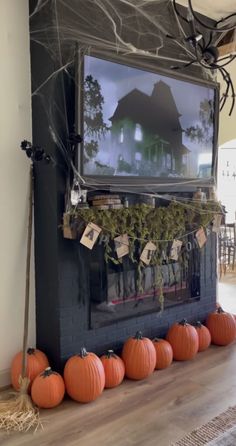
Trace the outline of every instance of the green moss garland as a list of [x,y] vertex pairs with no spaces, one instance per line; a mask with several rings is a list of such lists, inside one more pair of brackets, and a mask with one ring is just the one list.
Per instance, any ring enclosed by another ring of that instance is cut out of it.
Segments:
[[[122,259],[118,259],[114,253],[114,248],[112,244],[115,237],[126,233],[129,238],[129,257],[133,263],[137,265],[137,289],[142,292],[142,272],[145,266],[139,259],[137,255],[137,249],[140,255],[147,241],[153,241],[157,248],[152,257],[150,265],[161,265],[162,261],[162,253],[167,251],[173,240],[183,237],[190,232],[197,230],[201,226],[205,227],[211,223],[215,214],[221,212],[219,204],[215,202],[200,203],[202,202],[179,203],[174,201],[165,207],[159,207],[153,208],[145,204],[140,204],[132,206],[128,208],[103,210],[99,210],[95,208],[83,209],[74,209],[70,212],[73,221],[81,222],[81,220],[86,224],[92,222],[102,228],[102,233],[104,248],[104,256],[106,262],[111,261],[116,264],[122,263]],[[162,268],[158,268],[158,273],[153,286],[161,290],[159,298],[162,308],[164,300],[162,289],[162,285],[163,279],[160,272]],[[179,262],[187,263],[187,257],[181,254]]]

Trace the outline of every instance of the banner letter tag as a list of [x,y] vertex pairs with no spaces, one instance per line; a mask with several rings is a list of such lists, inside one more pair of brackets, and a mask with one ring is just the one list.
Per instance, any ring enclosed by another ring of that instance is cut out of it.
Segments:
[[207,238],[205,232],[203,228],[200,228],[196,233],[196,239],[198,243],[198,245],[201,249],[204,246],[207,240]]
[[182,245],[182,241],[178,240],[174,240],[171,248],[170,255],[170,259],[177,261],[178,260]]
[[93,223],[89,223],[86,227],[84,231],[80,240],[80,243],[87,247],[87,248],[92,249],[102,229],[95,224]]
[[124,234],[115,238],[114,239],[115,244],[115,248],[117,255],[117,257],[120,258],[128,254],[129,254],[129,242],[128,235],[126,234]]
[[153,254],[153,252],[155,252],[157,248],[156,245],[151,242],[148,242],[145,246],[141,254],[140,259],[141,261],[147,265],[149,265]]

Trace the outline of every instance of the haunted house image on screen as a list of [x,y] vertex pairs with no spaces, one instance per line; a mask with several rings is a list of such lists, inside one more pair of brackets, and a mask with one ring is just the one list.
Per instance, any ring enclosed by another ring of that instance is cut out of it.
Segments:
[[[180,115],[177,109],[170,87],[161,80],[155,84],[151,95],[149,96],[136,88],[119,100],[116,110],[111,118],[111,138],[112,142],[111,147],[119,148],[118,163],[117,168],[118,172],[127,171],[134,174],[154,176],[176,172],[180,174],[186,175],[187,158],[189,151],[183,144],[182,139],[182,134],[183,130],[179,120]],[[159,104],[165,105],[160,112]]]
[[214,127],[213,122],[214,89],[207,86],[199,85],[89,56],[85,56],[84,71],[84,131],[83,174],[88,175],[131,176],[164,177],[185,177],[194,178],[203,176],[210,177],[212,164]]

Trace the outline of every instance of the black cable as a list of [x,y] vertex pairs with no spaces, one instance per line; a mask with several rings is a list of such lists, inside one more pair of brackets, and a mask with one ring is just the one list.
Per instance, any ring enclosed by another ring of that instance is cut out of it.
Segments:
[[230,60],[225,63],[221,65],[218,64],[218,61],[215,65],[214,63],[216,69],[217,68],[222,68],[226,66],[233,61],[236,57],[236,55],[232,56]]
[[230,84],[232,93],[232,102],[231,107],[229,112],[229,116],[231,116],[233,110],[235,105],[235,92],[233,83],[231,79],[231,77],[227,70],[223,68],[221,68],[224,72],[227,78],[227,79]]
[[206,50],[210,45],[211,45],[213,37],[213,33],[211,30],[209,37],[209,39],[205,47]]
[[198,62],[197,59],[195,59],[187,63],[182,66],[172,66],[171,69],[174,70],[179,70],[184,69],[190,66],[195,62]]
[[[177,9],[176,0],[173,0],[173,4],[174,10],[177,16],[181,18],[184,22],[191,26],[191,23],[194,28],[194,33],[193,37],[198,34],[202,35],[202,33],[196,28],[194,23],[190,21],[180,13],[178,7]],[[203,44],[204,48],[205,46],[205,41],[204,36],[202,36]]]
[[219,69],[219,73],[220,72],[222,77],[226,84],[226,89],[224,93],[222,95],[220,99],[220,111],[222,111],[222,108],[223,110],[225,104],[228,97],[229,87],[230,89],[230,84],[224,74],[223,70]]
[[223,18],[216,22],[217,25],[220,23],[225,21],[229,19],[234,16],[236,16],[236,13],[233,13],[227,16],[228,17]]
[[232,61],[234,57],[235,59],[236,56],[231,54],[226,56],[225,56],[219,59],[218,62],[222,62],[221,61],[226,59],[230,57],[231,59],[232,57]]
[[221,111],[223,107],[224,106],[227,99],[228,95],[229,88],[231,88],[232,96],[232,102],[231,107],[229,112],[229,116],[231,116],[233,110],[235,105],[235,92],[232,80],[231,79],[230,75],[227,71],[227,70],[223,68],[219,68],[219,70],[223,78],[227,85],[227,88],[225,94],[226,99],[224,100],[223,101],[223,106],[221,104],[221,109],[220,109]]
[[[215,27],[212,27],[206,24],[198,17],[193,9],[192,2],[191,0],[188,0],[188,6],[195,20],[202,26],[206,29],[217,32],[225,32],[230,31],[236,28],[236,24],[233,26],[229,28],[221,28],[219,29]],[[216,27],[218,24],[219,23],[225,21],[235,15],[236,17],[236,13],[234,13],[222,19],[218,22],[216,22]]]
[[187,18],[183,16],[179,11],[176,4],[176,0],[173,0],[173,5],[175,12],[177,15],[178,16],[184,21],[187,23],[188,23],[190,22],[186,19]]

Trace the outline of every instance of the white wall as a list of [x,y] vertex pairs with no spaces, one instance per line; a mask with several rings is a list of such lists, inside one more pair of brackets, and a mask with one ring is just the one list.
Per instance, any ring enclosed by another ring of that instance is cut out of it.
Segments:
[[[1,273],[0,292],[0,386],[6,385],[9,381],[9,369],[12,357],[22,346],[24,304],[26,243],[27,229],[28,180],[29,162],[25,155],[19,148],[20,142],[24,139],[32,140],[31,133],[30,67],[29,46],[28,0],[0,0],[0,58],[1,62],[0,77],[0,269]],[[35,330],[34,285],[32,283],[29,340],[29,345],[35,345]]]
[[[222,110],[220,114],[219,137],[219,146],[220,146],[227,142],[231,140],[236,139],[236,102],[232,115],[228,116],[231,104],[231,98],[230,96],[226,102],[224,109]],[[230,73],[234,86],[236,92],[236,59],[229,64],[226,68]],[[221,93],[225,92],[225,84],[222,80],[222,78],[219,73],[217,81],[221,83]],[[231,92],[230,95],[231,96]]]

